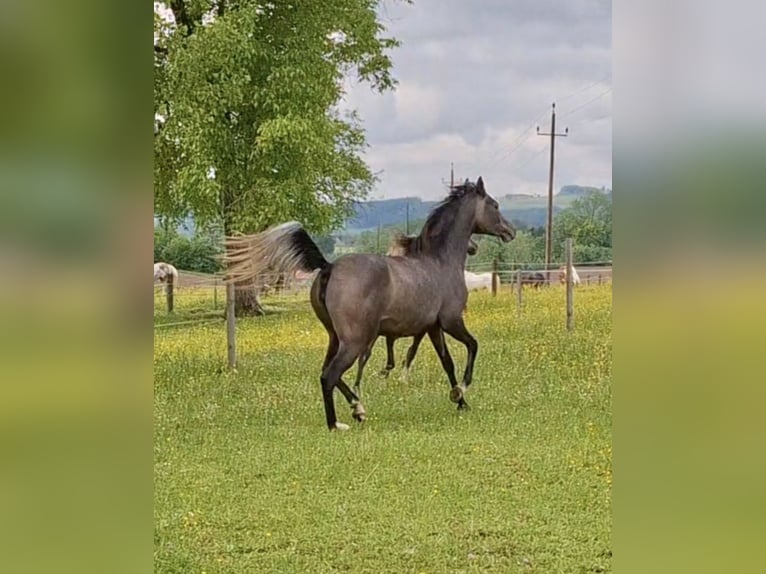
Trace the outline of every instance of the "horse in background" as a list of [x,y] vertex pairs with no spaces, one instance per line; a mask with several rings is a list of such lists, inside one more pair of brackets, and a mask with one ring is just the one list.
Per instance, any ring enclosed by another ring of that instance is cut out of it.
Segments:
[[[396,231],[392,239],[388,250],[385,256],[392,257],[405,257],[409,255],[413,249],[417,236],[413,235],[405,235],[398,231]],[[394,345],[398,337],[392,336],[386,336],[387,361],[385,367],[380,371],[380,375],[387,376],[395,367],[395,360]],[[407,352],[404,366],[405,368],[405,373],[408,373],[411,365],[417,353],[420,344],[426,333],[424,332],[413,337],[413,341]],[[372,346],[365,355],[359,359],[357,376],[355,384],[355,388],[360,388],[363,369],[371,354]],[[467,250],[467,255],[471,256],[476,254],[478,250],[478,245],[473,239],[469,239]]]
[[[567,279],[566,266],[562,266],[558,271],[559,276],[559,280],[562,285],[566,285]],[[575,267],[572,265],[572,281],[574,285],[578,285],[581,283],[580,278]]]
[[529,285],[536,289],[538,289],[546,284],[546,280],[545,276],[540,272],[522,272],[521,277],[521,285]]
[[172,265],[164,262],[154,263],[154,283],[163,283],[167,284],[170,277],[172,277],[174,285],[178,286],[178,279],[179,277],[177,269]]
[[467,271],[464,271],[464,278],[468,291],[476,291],[484,289],[490,290],[492,287],[492,272],[479,273],[475,273]]
[[[458,404],[458,409],[468,408],[464,396],[471,382],[479,344],[464,325],[463,314],[468,294],[463,273],[469,240],[472,234],[495,235],[506,243],[515,237],[515,230],[500,212],[498,202],[486,192],[483,180],[480,176],[476,183],[468,182],[452,187],[447,198],[431,211],[420,233],[412,242],[410,254],[406,258],[357,253],[344,255],[330,263],[299,222],[284,223],[256,235],[227,238],[228,284],[251,279],[270,265],[285,271],[300,269],[306,272],[320,270],[311,288],[311,303],[316,315],[327,331],[328,346],[320,377],[327,427],[331,430],[348,430],[349,426],[337,420],[333,394],[336,387],[351,406],[353,418],[361,423],[367,415],[358,395],[360,388],[351,389],[342,379],[343,374],[373,346],[379,336],[408,337],[428,333],[450,383],[450,400]],[[444,338],[445,332],[463,344],[467,351],[467,360],[461,385],[456,381],[454,364]]]

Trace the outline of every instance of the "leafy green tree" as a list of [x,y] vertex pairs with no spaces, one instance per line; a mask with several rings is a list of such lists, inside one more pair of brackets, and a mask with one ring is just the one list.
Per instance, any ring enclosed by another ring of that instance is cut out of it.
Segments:
[[[352,73],[379,92],[394,88],[388,51],[398,43],[387,36],[376,14],[377,0],[336,0],[327,3],[314,0],[172,0],[155,3],[154,38],[154,99],[155,127],[154,148],[155,214],[177,219],[191,213],[198,227],[221,223],[224,233],[255,232],[273,224],[293,219],[301,220],[310,232],[323,233],[338,226],[351,212],[353,203],[367,195],[376,179],[360,155],[367,143],[356,113],[341,114],[338,107],[343,95],[343,77]],[[255,294],[238,291],[238,311],[258,312]]]
[[531,263],[536,264],[544,261],[544,238],[534,236],[528,231],[518,231],[515,239],[508,243],[503,243],[492,237],[473,236],[479,246],[477,254],[469,258],[469,262],[473,265],[481,264],[483,268],[489,269],[495,258],[501,265],[501,269],[516,268],[529,268]]
[[171,229],[155,229],[154,238],[154,260],[170,263],[179,269],[204,273],[214,273],[221,270],[220,260],[221,250],[221,244],[213,234],[207,233],[199,233],[191,238],[182,236],[172,227]]
[[[612,204],[610,196],[595,190],[574,201],[570,207],[555,216],[553,230],[553,253],[554,259],[563,260],[564,254],[564,242],[567,237],[572,237],[576,246],[585,246],[611,249],[612,241]],[[580,255],[586,255],[580,247]],[[605,251],[598,252],[603,255]]]
[[573,260],[578,263],[591,262],[589,263],[612,261],[612,248],[608,247],[591,245],[585,245],[575,244],[573,247]]

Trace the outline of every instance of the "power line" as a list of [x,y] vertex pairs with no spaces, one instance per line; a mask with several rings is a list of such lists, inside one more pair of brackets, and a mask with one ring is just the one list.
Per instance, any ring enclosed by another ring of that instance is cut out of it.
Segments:
[[593,98],[578,106],[562,114],[562,117],[567,117],[582,109],[587,106],[596,101],[608,93],[612,91],[612,88],[610,87]]
[[522,170],[530,163],[536,158],[542,154],[546,149],[546,147],[542,147],[536,152],[531,156],[521,163],[517,165],[513,165],[509,166],[519,173]]
[[509,156],[523,145],[528,138],[532,135],[531,132],[532,128],[536,126],[541,118],[542,118],[548,110],[543,110],[543,112],[539,115],[533,121],[508,147],[509,149],[499,157],[498,157],[491,162],[488,167],[492,167],[502,160]]
[[604,82],[609,78],[609,73],[601,79],[591,83],[582,88],[579,89],[563,97],[558,99],[559,103],[568,99],[574,96],[584,92],[595,86]]
[[[545,108],[527,128],[523,131],[507,146],[503,149],[496,151],[490,158],[485,166],[487,168],[493,167],[501,161],[515,153],[532,135],[531,130],[540,121],[547,111]],[[578,89],[559,99],[560,102],[585,92],[595,86],[604,82],[609,78],[609,73],[607,75]],[[612,89],[612,87],[582,104],[563,114],[562,117],[570,115],[602,97]],[[531,157],[523,163],[521,167],[525,166],[541,152],[537,152]]]
[[[531,130],[542,118],[548,110],[544,109],[536,118],[529,127],[524,130],[508,147],[506,152],[490,162],[489,167],[493,166],[519,149],[523,144],[531,135]],[[572,97],[580,94],[605,81],[610,76],[608,74],[600,79],[590,83],[585,86],[574,91],[560,99],[559,103]],[[601,97],[611,90],[611,86],[607,91],[602,93],[598,96],[582,105],[581,107],[585,106]],[[580,108],[576,108],[563,115],[570,114]]]

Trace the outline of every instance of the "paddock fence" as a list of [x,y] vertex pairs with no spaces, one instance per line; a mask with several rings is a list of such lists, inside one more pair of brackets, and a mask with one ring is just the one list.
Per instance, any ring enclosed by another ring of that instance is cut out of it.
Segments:
[[[179,270],[179,275],[176,281],[154,284],[154,328],[161,328],[209,323],[226,322],[228,364],[230,368],[236,368],[236,319],[234,315],[234,288],[227,287],[222,274],[205,274]],[[565,263],[557,261],[546,269],[544,264],[528,262],[505,262],[496,260],[482,263],[469,263],[465,270],[477,274],[490,273],[492,278],[490,290],[495,296],[499,291],[516,292],[516,312],[521,313],[524,306],[524,291],[528,289],[567,288],[566,305],[562,312],[568,330],[572,330],[575,307],[573,286],[571,282],[563,281],[560,270]],[[308,300],[308,292],[316,274],[301,274],[297,277],[288,278],[283,274],[272,273],[260,276],[252,282],[252,287],[266,305],[294,304],[295,297],[290,297],[304,292]],[[580,280],[580,286],[612,284],[612,261],[590,263],[573,263]]]

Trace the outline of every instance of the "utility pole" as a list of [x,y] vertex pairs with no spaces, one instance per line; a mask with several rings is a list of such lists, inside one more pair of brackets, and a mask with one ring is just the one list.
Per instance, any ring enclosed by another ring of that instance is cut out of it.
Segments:
[[450,187],[451,189],[454,188],[454,165],[451,161],[451,167],[450,174],[451,172],[450,183]]
[[555,133],[555,101],[552,105],[551,128],[550,133],[541,133],[539,125],[537,128],[537,134],[543,136],[550,136],[550,160],[549,177],[548,200],[547,222],[546,233],[546,252],[545,259],[547,282],[550,283],[550,268],[552,256],[552,234],[553,212],[553,188],[554,166],[554,155],[555,137],[567,137],[568,133],[568,126],[563,133]]
[[407,200],[406,207],[405,231],[405,235],[409,235],[409,200]]

